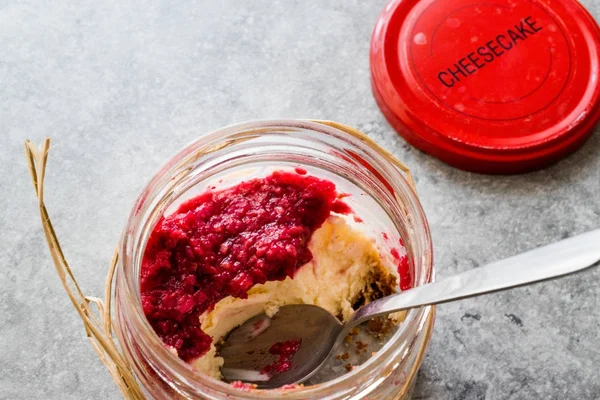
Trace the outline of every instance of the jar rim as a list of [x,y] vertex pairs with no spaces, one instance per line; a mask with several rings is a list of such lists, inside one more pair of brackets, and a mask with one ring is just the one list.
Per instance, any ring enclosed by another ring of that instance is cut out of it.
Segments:
[[[388,152],[362,133],[350,127],[329,121],[293,119],[251,121],[230,125],[201,136],[183,147],[158,170],[140,192],[128,217],[121,239],[119,251],[122,256],[119,264],[116,285],[123,289],[127,299],[133,300],[133,313],[127,317],[134,317],[133,323],[142,330],[142,345],[163,361],[161,366],[174,376],[185,377],[185,381],[196,382],[220,393],[238,395],[242,393],[245,398],[280,398],[284,395],[288,398],[304,397],[319,394],[320,389],[335,390],[360,375],[373,370],[375,366],[389,357],[395,348],[407,344],[409,332],[423,326],[433,316],[433,307],[421,307],[410,311],[401,326],[379,351],[358,367],[339,377],[325,382],[292,390],[288,392],[282,392],[277,389],[271,390],[254,389],[250,392],[242,392],[229,384],[206,375],[199,371],[194,371],[190,366],[166,349],[161,340],[151,327],[142,309],[139,288],[127,276],[125,269],[134,267],[125,263],[129,250],[129,233],[133,231],[139,220],[138,212],[142,207],[152,189],[162,182],[160,178],[205,144],[217,139],[224,140],[237,133],[276,128],[304,129],[332,135],[349,135],[369,148],[387,162],[397,167],[398,161]],[[431,238],[428,223],[417,195],[409,181],[398,171],[392,184],[411,187],[413,189],[405,192],[410,198],[411,208],[423,229],[425,250],[427,254],[424,277],[425,283],[434,280]],[[427,348],[429,337],[426,337],[421,345]]]

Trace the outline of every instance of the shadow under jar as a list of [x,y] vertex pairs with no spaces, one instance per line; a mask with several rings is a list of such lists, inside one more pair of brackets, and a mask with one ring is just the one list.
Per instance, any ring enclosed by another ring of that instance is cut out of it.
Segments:
[[115,285],[116,335],[126,357],[148,398],[159,399],[187,398],[200,399],[410,399],[417,372],[427,349],[434,321],[434,307],[424,307],[410,310],[380,350],[358,367],[331,380],[294,389],[252,390],[239,389],[194,370],[165,347],[150,325],[142,310],[140,290],[140,270],[146,244],[154,226],[161,217],[175,211],[182,202],[203,192],[210,186],[226,187],[251,178],[263,177],[275,170],[304,169],[311,175],[334,182],[339,192],[351,194],[344,200],[364,222],[360,224],[362,231],[376,240],[380,252],[388,253],[392,250],[389,244],[403,241],[409,259],[412,285],[421,285],[433,281],[432,249],[428,224],[409,175],[405,177],[402,164],[360,132],[344,125],[328,121],[275,120],[252,122],[231,126],[201,137],[183,149],[163,166],[144,189],[135,203],[123,232],[119,248],[120,256]]

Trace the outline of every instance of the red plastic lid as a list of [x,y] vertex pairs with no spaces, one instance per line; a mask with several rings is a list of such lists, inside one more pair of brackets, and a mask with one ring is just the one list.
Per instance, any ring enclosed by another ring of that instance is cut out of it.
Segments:
[[600,115],[599,65],[600,29],[586,10],[575,0],[437,0],[393,0],[383,12],[375,28],[371,45],[371,65],[373,92],[382,111],[397,131],[415,146],[454,166],[468,170],[487,173],[517,173],[544,167],[578,148],[590,134]]

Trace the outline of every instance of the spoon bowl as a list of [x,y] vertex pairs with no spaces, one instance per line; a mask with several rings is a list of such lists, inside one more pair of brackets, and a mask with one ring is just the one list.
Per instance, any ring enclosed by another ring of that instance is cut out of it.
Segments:
[[[276,315],[270,318],[263,313],[247,321],[228,335],[221,348],[220,355],[225,361],[221,371],[226,381],[240,381],[252,383],[263,389],[280,387],[286,384],[298,383],[311,377],[325,361],[333,348],[343,326],[339,320],[326,310],[320,307],[311,305],[288,305],[280,308]],[[290,369],[271,375],[263,372],[265,367],[278,361],[278,356],[269,351],[275,344],[289,341],[300,341],[300,346],[293,356]]]

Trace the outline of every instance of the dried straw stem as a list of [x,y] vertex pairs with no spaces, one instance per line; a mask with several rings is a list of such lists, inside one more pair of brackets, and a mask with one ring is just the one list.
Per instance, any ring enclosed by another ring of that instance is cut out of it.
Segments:
[[[37,196],[42,225],[50,253],[58,275],[69,298],[83,322],[86,333],[96,352],[109,371],[113,379],[126,399],[141,400],[145,398],[131,369],[126,360],[120,352],[112,333],[111,302],[112,281],[118,259],[118,253],[115,251],[106,281],[104,300],[95,297],[85,296],[77,282],[65,258],[44,203],[44,181],[50,141],[47,137],[41,147],[37,148],[28,139],[25,143],[25,150],[34,187]],[[97,315],[92,308],[93,304],[97,309]]]

